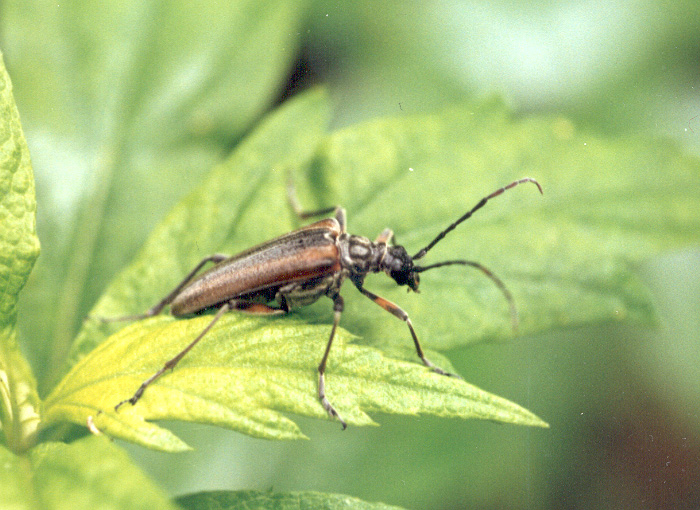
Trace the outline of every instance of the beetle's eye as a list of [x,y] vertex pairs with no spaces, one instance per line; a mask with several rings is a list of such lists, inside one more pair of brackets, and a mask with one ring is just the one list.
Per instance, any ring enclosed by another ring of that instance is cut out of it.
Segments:
[[400,270],[398,271],[391,271],[390,274],[391,278],[395,280],[395,282],[399,285],[405,285],[409,283],[409,280],[408,273],[409,272]]
[[393,278],[395,273],[397,275],[403,271],[404,266],[404,262],[401,258],[393,256],[388,261],[388,268]]

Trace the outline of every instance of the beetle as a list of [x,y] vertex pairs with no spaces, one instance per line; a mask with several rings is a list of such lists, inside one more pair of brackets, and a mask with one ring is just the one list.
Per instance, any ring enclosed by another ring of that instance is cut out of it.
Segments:
[[[390,244],[394,232],[386,228],[373,242],[365,237],[348,234],[346,230],[346,212],[341,206],[303,213],[294,197],[291,184],[289,190],[290,205],[302,219],[335,212],[333,217],[321,220],[251,248],[231,257],[217,254],[203,258],[178,285],[161,301],[141,315],[101,319],[105,322],[141,319],[159,314],[169,305],[171,314],[180,317],[211,309],[218,309],[210,322],[191,343],[142,384],[131,397],[118,403],[115,411],[127,402],[135,405],[149,385],[175,366],[207,333],[225,313],[234,310],[256,314],[283,314],[312,303],[326,295],[332,300],[334,313],[330,336],[318,369],[318,399],[330,417],[338,419],[344,429],[348,427],[325,395],[325,370],[332,344],[344,307],[344,302],[339,292],[344,280],[349,279],[358,291],[387,311],[407,324],[418,356],[423,364],[439,374],[455,376],[433,364],[425,355],[408,314],[395,304],[365,289],[364,280],[368,274],[384,272],[400,286],[407,286],[409,291],[419,292],[419,273],[449,265],[462,265],[474,267],[491,279],[500,289],[509,303],[513,328],[517,329],[517,313],[512,296],[502,281],[483,265],[469,260],[448,260],[423,266],[415,264],[449,233],[483,207],[489,200],[522,183],[533,183],[542,194],[541,185],[534,178],[524,177],[496,190],[483,198],[471,209],[438,234],[429,244],[411,257],[403,246]],[[216,263],[213,267],[198,275],[207,263]]]

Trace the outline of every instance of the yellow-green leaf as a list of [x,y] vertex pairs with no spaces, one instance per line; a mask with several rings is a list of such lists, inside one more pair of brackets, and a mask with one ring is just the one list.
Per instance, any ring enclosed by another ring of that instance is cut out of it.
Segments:
[[[317,397],[317,367],[327,341],[329,327],[308,325],[286,318],[274,319],[228,314],[217,325],[172,372],[168,372],[148,388],[136,405],[125,404],[117,412],[114,405],[127,398],[168,359],[174,356],[208,324],[211,316],[184,320],[161,317],[139,322],[112,336],[75,365],[45,402],[45,426],[67,420],[83,426],[91,415],[97,428],[107,434],[157,449],[172,451],[184,450],[186,446],[170,432],[154,424],[151,420],[181,420],[219,425],[253,436],[274,439],[291,439],[304,437],[294,422],[282,413],[291,413],[319,418],[328,418]],[[348,335],[342,330],[336,338],[327,371],[327,395],[343,418],[352,426],[373,424],[367,413],[431,414],[445,417],[476,418],[526,425],[547,426],[543,421],[515,404],[479,389],[460,379],[438,375],[419,363],[389,359],[375,348],[347,344]]]

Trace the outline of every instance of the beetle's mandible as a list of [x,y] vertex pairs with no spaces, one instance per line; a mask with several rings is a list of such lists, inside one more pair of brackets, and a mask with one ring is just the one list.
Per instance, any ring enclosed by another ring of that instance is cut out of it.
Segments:
[[[449,376],[453,375],[434,365],[425,356],[408,314],[395,304],[365,289],[364,280],[369,273],[384,272],[399,284],[418,292],[420,272],[448,265],[462,265],[474,267],[491,279],[502,291],[510,306],[513,328],[517,327],[517,314],[512,296],[502,281],[480,263],[466,260],[449,260],[422,266],[415,264],[451,231],[481,208],[491,199],[520,184],[528,182],[535,184],[542,194],[542,188],[536,180],[528,177],[514,181],[483,198],[471,209],[438,234],[429,244],[411,257],[403,246],[389,244],[394,233],[386,228],[374,241],[346,233],[346,211],[339,207],[301,213],[290,186],[290,202],[299,216],[305,218],[336,212],[334,217],[321,220],[256,246],[234,256],[212,255],[202,260],[171,293],[142,315],[101,319],[105,322],[124,320],[135,320],[156,315],[169,305],[171,314],[178,317],[210,309],[219,309],[211,321],[196,338],[152,376],[143,382],[131,398],[119,402],[114,410],[126,403],[136,404],[148,386],[179,362],[206,334],[224,313],[233,310],[256,314],[282,314],[314,302],[324,295],[333,301],[334,316],[329,339],[318,369],[318,396],[324,409],[346,428],[346,424],[326,397],[324,375],[333,340],[345,304],[339,292],[344,280],[349,279],[360,292],[407,325],[419,357],[425,365],[437,373]],[[210,262],[217,265],[198,275],[203,266]]]

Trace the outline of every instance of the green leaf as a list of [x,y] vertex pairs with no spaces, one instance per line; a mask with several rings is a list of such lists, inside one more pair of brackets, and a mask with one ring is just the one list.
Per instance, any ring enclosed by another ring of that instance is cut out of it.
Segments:
[[172,208],[272,105],[284,85],[300,47],[308,0],[238,0],[183,3],[175,0],[128,0],[120,2],[75,0],[54,4],[39,0],[0,3],[0,30],[32,152],[43,212],[39,217],[44,253],[37,266],[35,276],[23,298],[23,314],[29,319],[20,324],[45,394],[58,379],[71,344],[85,316],[115,273],[131,260],[157,222]]
[[79,510],[84,509],[173,509],[177,508],[131,461],[126,453],[103,437],[88,437],[68,445],[60,443],[43,443],[25,456],[19,457],[0,447],[0,500],[4,508],[30,509],[30,508]]
[[12,94],[12,86],[0,52],[0,375],[0,427],[4,433],[6,444],[15,451],[21,451],[30,443],[39,422],[39,400],[36,389],[36,382],[29,366],[18,347],[16,327],[18,295],[25,284],[40,250],[36,232],[34,183],[29,154]]
[[301,492],[278,493],[259,491],[212,491],[177,497],[177,503],[187,510],[295,510],[302,508],[306,510],[340,510],[344,509],[361,510],[400,510],[399,507],[386,505],[381,503],[369,503],[349,496],[338,494],[329,494],[309,491]]
[[[642,139],[610,139],[577,130],[569,119],[557,117],[513,118],[502,103],[493,101],[470,107],[456,107],[435,114],[383,119],[333,132],[314,174],[321,203],[342,203],[348,210],[348,231],[372,238],[390,226],[411,255],[427,245],[437,234],[491,192],[522,176],[536,177],[545,190],[542,197],[532,184],[521,185],[494,199],[432,249],[420,265],[461,258],[480,262],[494,272],[512,292],[519,312],[521,335],[594,322],[632,320],[653,323],[655,319],[649,293],[634,268],[642,261],[666,251],[700,244],[700,163],[666,141]],[[426,348],[448,349],[488,340],[512,340],[508,307],[497,287],[477,271],[454,265],[421,274],[421,294],[408,294],[382,275],[368,278],[365,287],[401,305],[408,313]],[[342,325],[365,342],[411,345],[405,326],[362,297],[347,300]]]
[[[317,397],[317,366],[327,341],[329,326],[310,326],[294,320],[253,317],[229,314],[196,347],[197,355],[186,356],[176,368],[147,389],[142,399],[134,406],[125,403],[116,413],[113,407],[120,401],[129,398],[141,383],[184,347],[184,343],[206,327],[212,317],[202,317],[186,320],[158,317],[129,326],[111,337],[78,363],[46,400],[44,407],[45,426],[65,420],[84,425],[88,416],[93,416],[96,427],[109,435],[161,450],[180,451],[187,447],[171,433],[145,420],[180,420],[216,424],[254,436],[272,439],[292,439],[304,437],[295,424],[279,412],[287,412],[319,418],[328,418]],[[374,424],[366,412],[437,415],[447,417],[476,418],[527,425],[546,426],[540,419],[517,405],[483,391],[459,379],[440,376],[418,363],[392,360],[373,348],[346,344],[349,335],[343,331],[337,335],[327,373],[327,394],[343,418],[351,425]]]
[[[414,254],[489,192],[527,174],[538,179],[546,189],[543,197],[528,183],[499,196],[439,243],[420,263],[464,257],[485,264],[507,284],[519,307],[523,334],[589,322],[627,318],[652,322],[653,312],[647,291],[633,271],[636,263],[663,251],[697,242],[700,212],[692,206],[700,197],[698,162],[661,143],[637,140],[612,141],[577,131],[570,121],[560,118],[511,119],[501,102],[488,102],[472,107],[456,107],[440,113],[374,121],[332,133],[308,171],[309,180],[297,179],[301,201],[310,208],[341,202],[347,207],[350,232],[372,236],[391,225],[398,241]],[[315,370],[328,334],[330,316],[328,302],[297,312],[302,321],[323,326],[300,337],[294,319],[248,319],[234,313],[227,317],[183,360],[184,365],[150,387],[144,400],[115,416],[110,410],[202,330],[210,318],[179,319],[174,327],[156,321],[135,325],[81,362],[47,400],[48,423],[64,419],[83,424],[88,414],[103,410],[98,426],[109,433],[157,448],[178,449],[185,447],[143,420],[172,418],[220,424],[262,437],[298,437],[301,433],[274,410],[324,417],[315,395]],[[227,164],[214,173],[237,192],[232,204],[229,192],[216,195],[217,186],[206,185],[181,204],[156,233],[144,253],[98,304],[96,315],[110,316],[143,311],[163,297],[201,256],[214,252],[235,252],[289,230],[294,223],[284,200],[284,172],[272,172],[255,181],[239,152],[240,162],[224,177]],[[367,412],[425,413],[541,425],[540,419],[516,406],[457,380],[435,376],[416,362],[407,327],[350,288],[345,294],[347,307],[341,322],[348,331],[408,362],[386,359],[369,346],[343,345],[343,332],[333,348],[328,369],[328,396],[350,424],[370,424]],[[366,279],[366,287],[406,308],[426,348],[449,348],[486,340],[513,338],[506,303],[497,287],[480,273],[455,266],[424,273],[420,294],[407,294],[382,275]],[[254,350],[265,345],[251,361],[254,373],[234,374],[241,355],[237,343]],[[213,222],[181,220],[199,210],[218,213]],[[99,340],[97,323],[88,323],[83,334],[94,346]],[[131,363],[120,364],[127,351],[143,344]],[[220,229],[209,228],[225,218],[222,211],[235,218]],[[250,335],[225,333],[243,327],[252,327]],[[235,388],[235,395],[221,396],[215,388]],[[224,372],[211,360],[214,344]],[[266,367],[288,372],[278,380]],[[667,170],[664,180],[657,177],[659,167]],[[170,263],[181,251],[184,262]],[[277,340],[266,345],[266,335]]]

